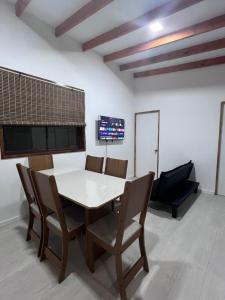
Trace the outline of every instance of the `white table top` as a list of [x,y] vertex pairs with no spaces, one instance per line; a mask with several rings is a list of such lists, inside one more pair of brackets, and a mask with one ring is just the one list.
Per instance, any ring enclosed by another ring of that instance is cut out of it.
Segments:
[[61,175],[67,173],[69,173],[75,171],[79,171],[82,169],[74,168],[70,168],[66,167],[68,168],[54,168],[50,169],[42,170],[40,172],[49,176],[51,175],[56,176]]
[[123,194],[126,180],[119,178],[107,175],[84,170],[73,169],[68,171],[60,169],[51,169],[45,170],[40,172],[47,175],[54,175],[55,177],[59,193],[63,196],[78,204],[87,208],[97,208],[118,197]]

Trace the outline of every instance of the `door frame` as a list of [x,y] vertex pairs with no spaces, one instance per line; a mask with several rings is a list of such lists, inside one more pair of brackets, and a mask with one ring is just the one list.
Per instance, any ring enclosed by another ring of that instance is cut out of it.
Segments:
[[225,101],[222,101],[220,107],[220,112],[219,129],[218,147],[217,154],[217,163],[216,172],[215,189],[215,195],[218,195],[218,190],[219,172],[220,163],[221,151],[222,138],[223,124],[223,119],[224,111]]
[[158,115],[158,129],[157,146],[158,151],[157,154],[157,173],[156,175],[158,179],[159,163],[159,146],[160,128],[160,110],[152,110],[150,111],[138,112],[134,114],[135,124],[134,125],[135,129],[134,127],[134,177],[136,177],[136,144],[137,126],[137,116],[140,115],[155,113],[159,114]]

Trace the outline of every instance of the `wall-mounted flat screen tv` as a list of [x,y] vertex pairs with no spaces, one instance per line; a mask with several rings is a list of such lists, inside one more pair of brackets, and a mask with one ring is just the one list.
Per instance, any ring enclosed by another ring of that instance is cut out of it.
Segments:
[[123,140],[124,138],[125,127],[125,123],[124,119],[114,118],[115,117],[100,116],[100,120],[98,122],[98,139],[101,140]]

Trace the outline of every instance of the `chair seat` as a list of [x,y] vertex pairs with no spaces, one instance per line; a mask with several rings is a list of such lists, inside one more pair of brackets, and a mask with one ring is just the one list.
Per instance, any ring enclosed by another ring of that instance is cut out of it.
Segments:
[[[88,226],[88,231],[95,235],[96,237],[104,242],[108,245],[114,247],[116,242],[116,237],[118,225],[117,223],[118,221],[118,214],[114,213],[111,213],[106,216],[100,219],[94,223]],[[132,220],[130,224],[129,223],[124,231],[124,234],[122,244],[126,243],[133,235],[141,229],[141,225],[137,222]]]
[[[76,206],[70,206],[63,209],[64,214],[68,232],[72,232],[72,231],[77,229],[82,226],[83,226],[84,222],[84,215],[83,211],[80,207]],[[47,222],[48,222],[57,229],[57,230],[62,231],[59,220],[58,219],[55,213],[54,213],[46,217]]]
[[30,204],[31,209],[34,215],[36,216],[40,216],[40,212],[38,206],[35,202],[34,202]]
[[[40,214],[41,216],[40,211],[37,204],[34,202],[30,205],[32,211],[35,216],[40,216]],[[52,214],[52,211],[49,209],[47,209],[47,214]]]

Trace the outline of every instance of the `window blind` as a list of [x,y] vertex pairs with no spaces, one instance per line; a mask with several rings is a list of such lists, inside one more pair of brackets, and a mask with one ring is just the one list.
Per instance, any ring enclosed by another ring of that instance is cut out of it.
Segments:
[[49,81],[35,77],[31,75],[20,73],[2,68],[0,68],[0,125],[37,125],[80,126],[85,126],[85,91],[74,88],[61,86]]

